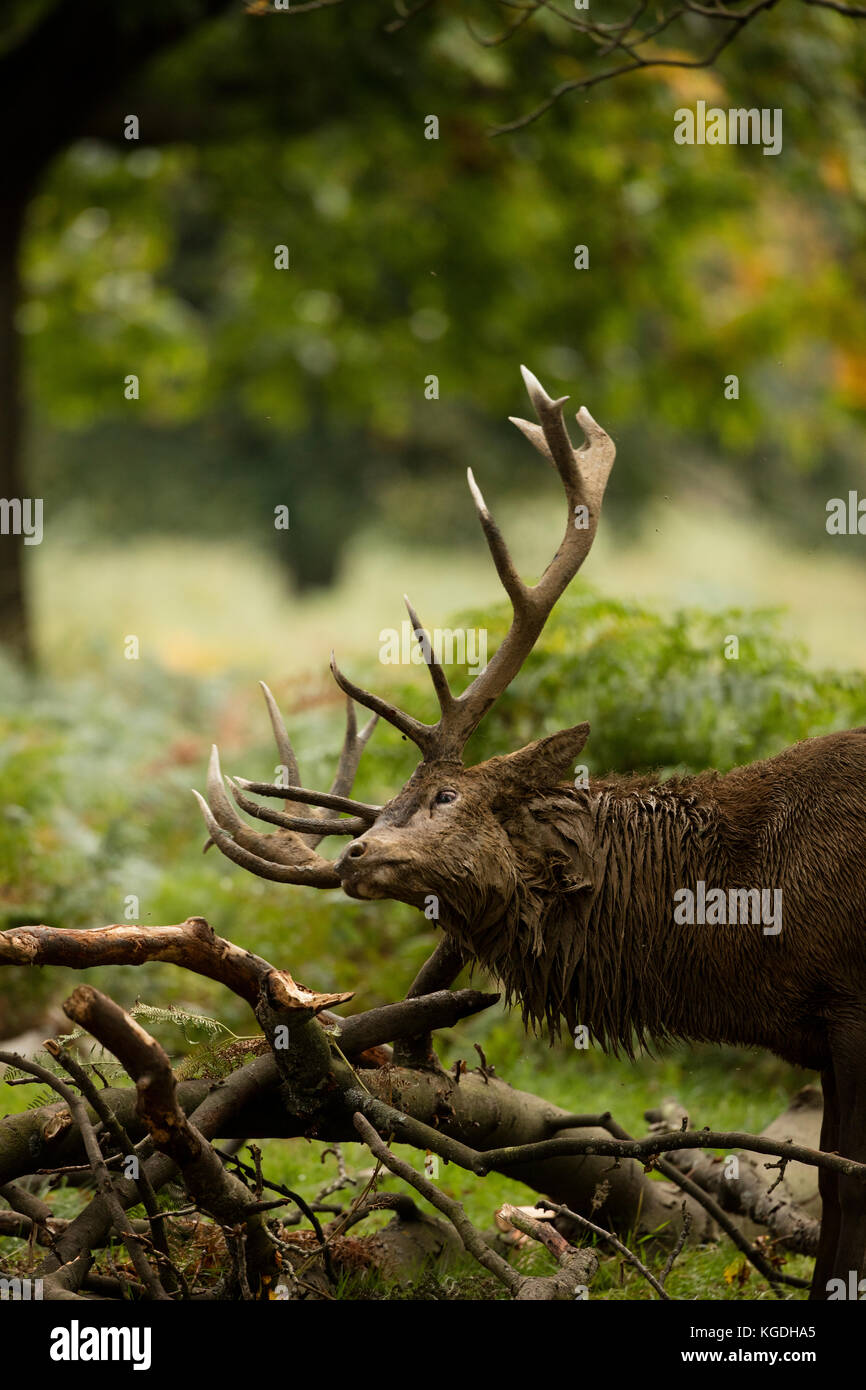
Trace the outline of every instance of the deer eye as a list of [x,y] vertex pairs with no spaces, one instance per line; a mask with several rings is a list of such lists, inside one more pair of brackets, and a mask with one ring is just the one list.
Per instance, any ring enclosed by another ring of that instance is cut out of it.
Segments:
[[458,794],[454,789],[442,789],[436,793],[433,799],[433,805],[440,805],[449,804],[457,800]]

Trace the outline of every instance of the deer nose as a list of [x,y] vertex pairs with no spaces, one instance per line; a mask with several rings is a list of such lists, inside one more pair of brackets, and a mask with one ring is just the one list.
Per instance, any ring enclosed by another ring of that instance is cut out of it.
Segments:
[[351,841],[334,862],[338,874],[345,872],[348,876],[352,875],[356,865],[359,872],[367,872],[367,863],[362,864],[357,861],[365,860],[378,860],[378,854],[382,849],[381,842],[375,838],[369,840],[365,834]]

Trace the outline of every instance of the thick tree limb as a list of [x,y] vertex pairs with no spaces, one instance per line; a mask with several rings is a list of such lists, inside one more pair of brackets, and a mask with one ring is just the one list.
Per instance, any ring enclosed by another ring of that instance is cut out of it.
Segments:
[[421,1029],[426,1032],[452,1026],[459,1020],[488,1008],[499,1001],[500,994],[471,989],[451,991],[446,988],[418,997],[409,997],[405,1000],[340,1019],[334,1034],[343,1052],[354,1055],[385,1042],[411,1038]]
[[[233,1101],[226,1112],[240,1116],[230,1129],[246,1137],[306,1134],[333,1142],[353,1137],[351,1114],[359,1108],[381,1128],[481,1174],[495,1167],[576,1210],[589,1210],[598,1184],[605,1178],[611,1192],[603,1218],[613,1231],[629,1231],[640,1211],[641,1230],[663,1232],[662,1240],[674,1242],[683,1224],[680,1209],[670,1185],[647,1182],[637,1160],[682,1145],[755,1147],[761,1153],[849,1171],[858,1165],[802,1147],[756,1140],[754,1136],[700,1132],[697,1139],[680,1134],[614,1143],[609,1136],[586,1131],[599,1116],[570,1116],[536,1097],[514,1091],[489,1073],[466,1073],[459,1079],[397,1067],[365,1071],[362,1087],[332,1049],[311,1010],[333,996],[314,996],[263,961],[219,939],[200,918],[177,926],[153,929],[113,927],[90,932],[65,932],[43,927],[0,933],[0,958],[11,964],[56,956],[81,966],[107,960],[171,959],[225,981],[253,1003],[264,1027],[288,1015],[295,1023],[289,1052],[259,1059],[261,1090],[247,1094],[242,1116]],[[60,1105],[0,1123],[0,1181],[8,1181],[47,1163],[57,1166],[80,1156],[80,1141],[68,1109]],[[443,992],[335,1022],[343,1052],[400,1034],[416,1036],[420,1023],[437,1026],[489,1001],[478,991]],[[695,1187],[687,1209],[698,1239],[711,1230],[706,1213],[716,1214],[711,1199]],[[182,1111],[214,1098],[208,1083],[182,1083],[177,1097]],[[413,989],[435,980],[439,969],[448,973],[456,966],[447,945],[427,963]],[[144,1132],[121,1092],[122,1121],[132,1139]],[[572,1138],[547,1139],[566,1125],[583,1130]],[[610,1181],[607,1155],[626,1158]],[[320,1084],[330,1071],[338,1085],[330,1092]],[[283,1075],[283,1105],[276,1086],[278,1069]],[[684,1177],[672,1168],[668,1176],[682,1185]],[[231,1096],[238,1072],[224,1084]],[[227,1129],[210,1131],[230,1137]]]
[[[140,965],[153,961],[170,962],[224,984],[257,1011],[264,1002],[300,1021],[352,999],[352,993],[317,994],[296,983],[289,973],[217,936],[204,918],[193,917],[178,925],[149,927],[115,925],[85,930],[71,930],[40,925],[13,929],[0,933],[0,965],[55,964],[78,970],[106,964]],[[442,942],[419,975],[407,1000],[345,1018],[328,1013],[322,1021],[336,1028],[340,1049],[351,1056],[379,1045],[445,1027],[496,1002],[500,996],[476,990],[450,991],[441,983],[435,993],[421,992],[421,985],[434,985],[459,973],[460,956]]]
[[331,1006],[351,1000],[352,993],[319,994],[296,983],[288,973],[276,969],[261,958],[216,935],[203,917],[191,917],[183,923],[165,926],[113,925],[85,930],[55,928],[42,925],[27,926],[0,932],[0,965],[61,965],[79,970],[105,964],[141,964],[151,961],[170,962],[222,983],[255,1008],[263,994],[274,1004],[300,1018],[310,1017]]

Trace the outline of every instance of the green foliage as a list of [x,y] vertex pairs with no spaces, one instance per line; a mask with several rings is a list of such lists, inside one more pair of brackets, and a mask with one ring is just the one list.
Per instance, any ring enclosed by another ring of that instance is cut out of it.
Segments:
[[[269,778],[275,761],[265,720],[243,716],[244,736],[258,729],[255,744],[239,748],[233,684],[171,675],[143,663],[93,681],[37,682],[25,691],[20,678],[7,669],[0,729],[0,860],[3,870],[0,922],[5,927],[40,921],[70,927],[126,920],[128,896],[139,898],[141,923],[177,922],[201,914],[222,934],[290,970],[311,989],[359,989],[358,1007],[368,1007],[399,995],[431,947],[430,925],[400,903],[348,903],[339,895],[267,884],[211,853],[202,859],[203,830],[188,787],[202,784],[210,739],[219,738],[227,771]],[[545,733],[588,719],[593,725],[585,756],[592,772],[721,768],[771,754],[798,738],[866,722],[866,676],[811,672],[796,647],[780,636],[772,614],[687,612],[665,619],[643,607],[579,592],[561,601],[535,654],[472,741],[472,761],[517,747]],[[111,966],[100,973],[105,987],[124,1003],[175,1004],[187,1014],[213,1014],[240,1034],[250,1024],[244,1005],[211,983],[165,965],[151,964],[136,971]],[[341,737],[341,705],[331,696],[288,715],[308,784],[327,785]],[[415,751],[390,728],[380,729],[368,748],[358,781],[359,796],[380,801],[392,795],[414,767]],[[4,1031],[20,1030],[63,985],[63,972],[1,972]],[[424,669],[415,667],[384,688],[390,696],[424,718],[434,712]],[[460,624],[487,626],[491,653],[504,632],[507,614],[467,614]],[[739,660],[724,660],[728,635],[739,634]],[[382,690],[384,674],[403,669],[379,666],[366,680]],[[473,1022],[473,1038],[486,1033],[487,1019]],[[458,688],[465,673],[451,673]]]
[[[534,652],[467,746],[470,763],[512,750],[553,731],[588,720],[592,729],[584,753],[591,775],[658,771],[663,775],[729,768],[771,755],[801,739],[866,723],[866,673],[815,671],[807,665],[804,647],[783,635],[778,611],[730,609],[712,613],[692,607],[666,617],[640,603],[600,597],[585,586],[576,587],[556,607]],[[507,631],[511,610],[504,605],[487,611],[469,610],[451,621],[450,628],[486,630],[488,656],[494,652]],[[388,696],[423,719],[436,718],[435,702],[421,667],[416,678],[389,687]],[[393,743],[379,753],[401,772],[412,764],[412,755]],[[447,668],[453,687],[458,691],[467,683],[466,669]],[[738,640],[738,656],[726,657],[731,636]]]
[[[149,530],[263,535],[304,583],[326,583],[351,532],[372,514],[385,532],[451,541],[474,522],[439,481],[471,456],[497,495],[536,486],[537,462],[499,421],[522,404],[514,364],[527,356],[552,391],[577,391],[616,433],[620,454],[608,505],[635,513],[652,492],[699,483],[721,461],[769,515],[813,528],[826,498],[856,477],[866,391],[861,86],[866,33],[840,16],[807,8],[795,24],[780,6],[729,50],[719,70],[688,73],[671,68],[559,104],[542,124],[492,143],[487,128],[526,109],[577,66],[574,56],[552,53],[545,12],[509,46],[479,48],[456,13],[437,5],[392,40],[360,4],[281,23],[233,14],[158,61],[140,78],[143,109],[162,113],[161,148],[145,118],[141,145],[87,139],[56,161],[29,209],[19,316],[31,410],[34,494],[44,495],[52,527],[71,538]],[[246,708],[232,682],[183,679],[146,663],[120,675],[98,656],[90,679],[51,684],[0,672],[0,926],[39,921],[74,927],[123,920],[129,894],[139,899],[143,924],[205,915],[218,932],[288,968],[310,988],[355,988],[357,1008],[394,998],[430,950],[431,927],[408,908],[265,884],[199,848],[204,837],[188,784],[202,785],[209,737],[218,736],[230,770],[268,777],[275,755],[264,734],[242,747]],[[866,677],[810,671],[769,613],[688,611],[668,617],[581,591],[560,604],[537,651],[468,750],[479,759],[588,718],[590,771],[725,769],[815,733],[866,722]],[[674,1049],[626,1069],[602,1056],[552,1053],[496,1010],[449,1032],[442,1049],[449,1065],[478,1041],[509,1080],[581,1110],[588,1095],[636,1129],[646,1103],[673,1089],[707,1121],[761,1127],[795,1083],[781,1062],[710,1049]],[[216,1075],[245,1040],[222,1034],[250,1026],[247,1007],[208,980],[158,964],[93,972],[99,984],[138,1013],[167,1040],[204,1028],[184,1073]],[[785,152],[674,149],[672,110],[697,99],[784,108]],[[7,1035],[36,1021],[79,980],[74,971],[0,971],[0,1026]],[[302,699],[290,719],[308,783],[325,784],[340,737],[340,702]],[[412,770],[414,751],[387,729],[372,742],[357,790],[384,800]],[[683,1298],[722,1288],[731,1253],[685,1255],[670,1287]],[[451,1176],[477,1224],[485,1225],[506,1180],[476,1181]],[[16,3],[0,24],[2,53],[54,6]],[[420,714],[433,713],[423,671],[392,682],[388,693]],[[597,1285],[605,1297],[647,1296],[612,1266]],[[508,620],[502,610],[462,620],[488,626],[492,650]],[[268,1146],[268,1161],[299,1167],[301,1146]],[[274,505],[291,506],[292,531],[275,538]],[[20,1106],[33,1089],[0,1087],[0,1103]],[[591,271],[572,269],[574,243],[591,247]],[[422,139],[428,110],[440,114],[440,140]],[[291,271],[273,269],[275,244],[290,246]],[[141,400],[124,401],[123,377],[140,376]],[[727,373],[740,376],[740,401],[723,399]],[[424,379],[439,376],[440,400],[424,400]],[[729,634],[741,642],[736,662],[723,656]],[[735,1065],[750,1084],[730,1092]]]
[[132,1016],[141,1019],[149,1026],[155,1023],[166,1023],[181,1029],[186,1042],[191,1044],[198,1041],[191,1036],[192,1031],[203,1032],[210,1042],[222,1040],[227,1032],[233,1039],[235,1035],[218,1020],[209,1016],[180,1009],[174,1005],[164,1008],[148,1004],[140,1003],[129,1010]]
[[[166,922],[201,913],[222,934],[273,961],[313,988],[357,988],[355,1007],[368,1007],[400,995],[433,944],[429,924],[399,903],[349,903],[340,896],[264,883],[211,854],[201,859],[202,829],[186,788],[202,781],[209,733],[238,727],[233,685],[145,673],[145,689],[107,674],[101,686],[81,681],[33,686],[28,707],[7,673],[5,694],[17,704],[0,729],[0,800],[28,805],[27,823],[12,822],[15,858],[4,858],[3,926],[29,919],[84,926],[118,919],[125,893],[142,893],[141,921]],[[475,758],[500,752],[587,717],[594,723],[586,754],[595,772],[651,767],[692,770],[768,755],[789,741],[866,719],[866,676],[812,672],[769,613],[692,611],[663,618],[640,604],[616,602],[582,590],[562,600],[524,670],[475,738]],[[599,1053],[549,1047],[543,1039],[526,1038],[516,1019],[495,1008],[440,1035],[440,1055],[449,1068],[461,1057],[474,1060],[474,1042],[510,1083],[574,1111],[609,1109],[630,1131],[641,1132],[645,1110],[674,1093],[700,1124],[757,1131],[784,1107],[803,1076],[773,1057],[707,1047],[673,1047],[628,1066]],[[249,1010],[220,986],[167,965],[94,971],[89,976],[156,1030],[173,1054],[191,1030],[207,1034],[179,1064],[182,1076],[218,1077],[250,1055],[251,1040],[225,1035],[250,1029]],[[673,1297],[755,1298],[767,1295],[757,1275],[741,1281],[739,1260],[724,1241],[718,1248],[683,1252],[669,1282]],[[340,705],[306,702],[289,719],[307,782],[324,785],[340,738]],[[421,1277],[403,1290],[384,1281],[348,1280],[339,1296],[365,1299],[499,1297],[468,1265],[433,1283]],[[381,799],[393,793],[414,764],[414,754],[392,729],[382,729],[367,748],[358,794]],[[318,1147],[268,1141],[262,1145],[265,1173],[312,1199],[324,1182]],[[0,971],[2,1020],[35,1021],[45,1004],[29,995],[31,981],[45,979],[61,999],[77,980],[75,973]],[[481,1229],[489,1227],[498,1204],[516,1197],[513,1181],[496,1174],[482,1182],[450,1167],[446,1184]],[[645,1283],[610,1260],[593,1286],[593,1298],[646,1299]],[[228,737],[227,768],[268,777],[275,757],[263,727],[260,742],[239,750]],[[387,692],[422,717],[433,714],[426,672],[413,667],[413,678],[393,681]],[[451,622],[486,625],[492,652],[508,618],[501,608]],[[30,1088],[0,1086],[0,1108],[19,1109],[35,1098]],[[739,635],[739,661],[724,660],[725,640]],[[380,667],[367,678],[377,689],[394,668]],[[802,1274],[805,1261],[790,1260],[787,1269]],[[23,1243],[8,1241],[3,1250],[24,1251]]]
[[[452,472],[457,455],[485,456],[486,476],[528,489],[532,476],[521,445],[503,443],[502,416],[523,408],[515,364],[526,357],[552,391],[578,392],[616,433],[621,452],[609,505],[623,511],[721,461],[764,506],[791,525],[851,482],[866,402],[866,328],[857,308],[866,286],[858,81],[866,49],[863,27],[811,9],[792,26],[781,10],[767,15],[728,51],[721,71],[692,74],[668,68],[561,103],[542,123],[493,141],[489,126],[534,105],[552,65],[541,21],[505,47],[483,50],[446,10],[388,40],[369,16],[340,10],[285,22],[237,17],[203,31],[148,72],[143,90],[178,118],[154,145],[145,119],[140,144],[81,141],[56,163],[30,208],[20,323],[37,430],[32,453],[38,486],[56,515],[87,496],[81,526],[104,533],[156,528],[273,536],[273,506],[290,505],[293,524],[278,553],[303,581],[324,583],[352,530],[385,504],[392,528],[406,527],[406,494]],[[761,71],[760,104],[784,108],[784,152],[766,160],[758,149],[674,147],[673,110],[702,96],[725,106],[755,104],[754,71]],[[590,270],[573,269],[574,245],[590,246]],[[140,376],[140,400],[123,399],[126,373]],[[439,114],[440,139],[423,138],[427,112]],[[274,246],[289,246],[290,270],[274,269]],[[739,375],[739,400],[724,399],[727,374]],[[424,399],[428,375],[439,377],[440,399]]]
[[[591,773],[720,770],[768,756],[801,739],[866,723],[866,674],[813,671],[806,666],[804,649],[779,634],[779,613],[735,609],[714,613],[689,608],[666,618],[637,603],[601,598],[584,589],[561,600],[547,625],[544,636],[503,699],[481,727],[470,748],[472,762],[509,750],[550,732],[588,720],[592,731],[584,753]],[[488,651],[493,652],[505,633],[510,614],[502,609],[491,615],[470,612],[459,620],[460,627],[488,627]],[[732,636],[738,639],[738,658],[726,659],[726,645]]]

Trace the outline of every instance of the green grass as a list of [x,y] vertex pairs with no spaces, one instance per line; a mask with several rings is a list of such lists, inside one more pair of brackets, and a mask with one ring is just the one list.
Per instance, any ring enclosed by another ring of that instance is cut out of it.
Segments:
[[[508,1296],[502,1285],[467,1255],[436,1269],[422,1268],[392,1280],[376,1272],[343,1277],[335,1290],[336,1297],[350,1299],[501,1299]],[[687,1246],[679,1255],[665,1287],[673,1299],[743,1300],[776,1299],[766,1279],[752,1268],[732,1243],[725,1238],[706,1246]],[[301,1141],[267,1141],[261,1145],[265,1177],[311,1198],[336,1173],[333,1155],[325,1156],[325,1145]],[[496,1173],[481,1180],[448,1165],[441,1169],[437,1185],[460,1201],[478,1230],[492,1235],[495,1211],[505,1202],[531,1207],[536,1195]],[[589,1289],[589,1298],[616,1301],[645,1300],[657,1297],[642,1275],[619,1254],[600,1247],[601,1266]],[[523,1274],[548,1275],[555,1269],[552,1257],[536,1246],[512,1252],[509,1259]],[[61,1185],[47,1196],[56,1217],[74,1218],[89,1198],[82,1190]],[[329,1199],[345,1203],[363,1187],[373,1167],[371,1158],[352,1146],[345,1146],[349,1172],[359,1177],[358,1186]],[[658,1278],[667,1254],[646,1238],[625,1235],[625,1243]],[[0,1237],[0,1262],[9,1267],[28,1264],[27,1242]],[[787,1255],[783,1267],[786,1274],[809,1279],[812,1262],[804,1257]],[[355,1237],[382,1228],[390,1219],[389,1213],[376,1213],[351,1231]],[[387,1172],[378,1179],[377,1191],[397,1193],[407,1189]],[[126,1253],[116,1242],[111,1253],[100,1256],[99,1265],[105,1269],[113,1259],[125,1265]],[[421,1170],[422,1162],[417,1151],[395,1145],[395,1152]],[[413,1192],[415,1203],[430,1215],[439,1215],[433,1206]],[[786,1288],[782,1296],[795,1300],[806,1298],[806,1290]],[[164,1196],[160,1205],[171,1207],[174,1203]],[[143,1216],[143,1208],[131,1211],[133,1217]]]

